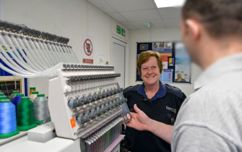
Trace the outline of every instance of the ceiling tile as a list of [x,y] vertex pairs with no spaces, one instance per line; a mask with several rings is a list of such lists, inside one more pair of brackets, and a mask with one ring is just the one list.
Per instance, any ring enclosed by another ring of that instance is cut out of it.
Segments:
[[179,18],[175,19],[177,18],[173,18],[169,19],[163,19],[165,26],[171,28],[179,28],[180,23],[180,19]]
[[155,9],[156,7],[153,1],[154,0],[105,0],[112,8],[119,12],[132,11],[136,10],[149,9]]
[[111,12],[108,14],[116,20],[120,22],[127,22],[127,19],[124,17],[119,13],[113,13]]
[[158,9],[160,14],[162,18],[166,19],[171,18],[180,18],[181,14],[181,8],[178,7],[174,8],[176,7],[171,7],[169,8],[160,8]]
[[152,27],[155,28],[166,28],[167,27],[165,23],[163,22],[152,22]]
[[[151,27],[152,28],[157,28],[160,27],[158,28],[165,27],[167,26],[163,23],[165,22],[159,21],[152,21],[151,23],[150,21]],[[133,22],[128,22],[131,24],[135,25],[135,26],[140,28],[147,29],[147,27],[146,27],[144,22],[140,21],[135,21]]]
[[123,23],[122,23],[127,29],[132,30],[137,29],[137,27],[135,25],[127,23],[127,22]]
[[87,0],[91,3],[100,9],[105,12],[113,18],[124,25],[126,27],[131,30],[136,29],[148,29],[144,26],[145,22],[150,22],[151,24],[151,28],[177,28],[179,27],[180,15],[181,8],[178,7],[162,8],[157,9],[153,1],[154,0]]
[[88,1],[97,7],[104,12],[108,12],[106,13],[111,12],[116,12],[112,7],[108,5],[108,3],[104,0],[88,0]]
[[138,21],[134,22],[127,22],[130,24],[134,25],[136,27],[140,28],[144,28],[145,29],[146,28],[144,24],[144,22],[140,21],[136,22]]
[[154,9],[150,10],[141,10],[143,11],[139,10],[141,11],[120,12],[122,16],[123,16],[129,21],[148,21],[157,20],[161,20],[159,13]]

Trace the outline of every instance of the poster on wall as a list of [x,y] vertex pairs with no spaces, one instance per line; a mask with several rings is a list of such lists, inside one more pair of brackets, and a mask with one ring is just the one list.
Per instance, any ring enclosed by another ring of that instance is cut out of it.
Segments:
[[191,60],[189,56],[183,43],[179,42],[178,41],[175,45],[175,67],[174,78],[174,82],[183,83],[191,83]]
[[173,70],[171,69],[164,69],[162,72],[162,74],[160,78],[161,82],[170,83],[172,83],[173,79]]
[[171,57],[172,59],[173,50],[173,46],[172,42],[153,42],[152,45],[152,50],[156,51],[160,53],[161,61],[162,61],[163,69],[169,69],[169,64],[170,66],[169,62]]
[[152,50],[157,51],[161,53],[171,53],[172,51],[173,46],[172,48],[172,42],[153,42],[152,45]]
[[139,50],[142,51],[149,50],[149,44],[147,43],[143,43],[139,45]]

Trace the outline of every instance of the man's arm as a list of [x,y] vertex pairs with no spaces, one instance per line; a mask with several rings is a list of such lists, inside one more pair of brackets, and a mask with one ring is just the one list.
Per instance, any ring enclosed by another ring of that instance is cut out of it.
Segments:
[[131,117],[130,120],[127,125],[128,126],[132,128],[134,128],[141,131],[145,131],[144,130],[152,132],[152,133],[169,143],[171,143],[172,134],[173,126],[165,124],[149,118],[145,113],[138,108],[136,104],[135,103],[134,108],[135,113],[131,113]]

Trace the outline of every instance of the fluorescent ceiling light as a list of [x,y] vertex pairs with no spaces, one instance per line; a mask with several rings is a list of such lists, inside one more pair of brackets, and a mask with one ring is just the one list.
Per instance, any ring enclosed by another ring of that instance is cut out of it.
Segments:
[[158,8],[173,7],[180,7],[184,4],[185,0],[154,0]]

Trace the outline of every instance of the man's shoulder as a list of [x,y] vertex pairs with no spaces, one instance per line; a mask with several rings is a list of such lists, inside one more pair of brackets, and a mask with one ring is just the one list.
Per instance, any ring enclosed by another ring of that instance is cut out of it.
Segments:
[[[177,123],[180,123],[186,121],[190,121],[201,122],[209,124],[220,124],[219,120],[224,119],[224,120],[228,118],[233,116],[234,112],[235,113],[239,115],[240,111],[239,108],[238,108],[241,102],[242,98],[242,93],[238,94],[234,92],[228,93],[221,92],[217,91],[213,91],[209,89],[203,88],[202,88],[189,95],[185,101],[184,101],[179,113],[180,113],[178,117],[177,118]],[[226,106],[227,113],[224,112]]]

